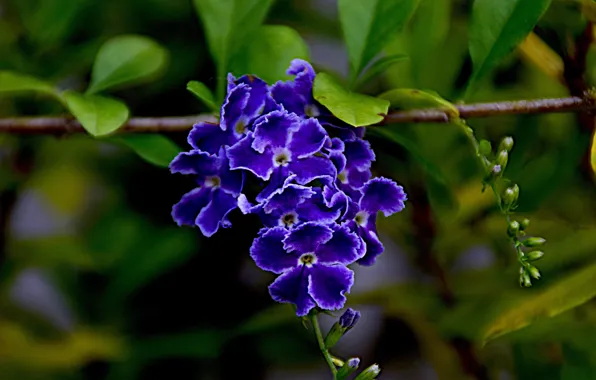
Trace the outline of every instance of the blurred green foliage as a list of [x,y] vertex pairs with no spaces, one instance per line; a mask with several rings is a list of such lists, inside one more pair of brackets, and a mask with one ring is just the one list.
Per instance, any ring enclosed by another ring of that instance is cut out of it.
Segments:
[[[0,136],[0,379],[113,379],[204,378],[265,378],[281,368],[297,372],[323,365],[312,339],[286,305],[272,304],[265,287],[273,278],[257,272],[246,254],[257,225],[234,215],[235,229],[206,240],[193,230],[177,228],[170,218],[170,208],[192,184],[163,169],[185,142],[185,134],[100,137],[117,129],[128,117],[196,114],[211,111],[222,98],[227,72],[257,74],[270,81],[288,78],[283,71],[292,57],[310,58],[318,69],[373,96],[393,89],[421,89],[431,98],[398,100],[402,109],[441,99],[457,103],[473,80],[475,90],[465,100],[485,101],[564,96],[569,92],[552,70],[586,25],[580,1],[553,0],[533,32],[543,40],[527,40],[512,54],[508,49],[520,43],[549,2],[508,1],[511,13],[490,17],[495,1],[478,0],[476,6],[488,10],[472,19],[473,3],[462,0],[403,1],[397,8],[382,0],[372,13],[354,6],[355,1],[245,0],[0,0],[0,117],[75,114],[91,136]],[[371,305],[381,310],[378,335],[369,331],[357,344],[375,347],[363,353],[359,347],[337,346],[347,354],[363,354],[367,362],[378,361],[387,377],[416,378],[415,368],[430,366],[439,379],[502,378],[594,379],[596,363],[596,305],[594,301],[596,234],[596,197],[593,184],[581,163],[589,148],[589,138],[570,113],[533,116],[503,116],[469,121],[479,137],[497,145],[502,136],[513,135],[515,143],[505,175],[521,187],[518,215],[531,218],[530,234],[548,238],[540,264],[543,277],[532,289],[519,289],[516,256],[507,239],[505,221],[489,192],[482,192],[482,176],[470,146],[459,129],[449,125],[420,124],[372,127],[366,132],[377,154],[376,172],[401,182],[411,198],[404,212],[380,222],[379,228],[388,248],[381,266],[358,270],[357,281],[382,284],[354,290],[347,303],[354,308]],[[434,231],[419,231],[415,214],[427,209]],[[502,31],[496,40],[473,45],[478,32]],[[594,83],[596,53],[591,48],[588,57],[587,82]],[[478,369],[460,360],[469,351]],[[445,301],[445,287],[453,299]],[[380,51],[386,59],[373,60]]]

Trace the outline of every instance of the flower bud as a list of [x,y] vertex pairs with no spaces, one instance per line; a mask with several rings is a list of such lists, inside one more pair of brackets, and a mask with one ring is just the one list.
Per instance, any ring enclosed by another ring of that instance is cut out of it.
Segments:
[[544,256],[544,252],[542,251],[532,251],[526,254],[527,261],[534,261],[538,260]]
[[345,379],[359,368],[360,360],[359,358],[349,358],[345,363],[338,371],[336,375],[336,380],[343,380]]
[[530,276],[526,270],[522,267],[521,269],[520,267],[520,286],[525,287],[531,287],[532,285]]
[[520,222],[520,231],[526,230],[528,227],[530,223],[530,220],[526,218]]
[[537,280],[539,280],[541,276],[539,271],[535,266],[529,265],[528,264],[527,271],[531,276],[532,277]]
[[499,145],[498,150],[500,151],[504,151],[508,152],[512,150],[514,143],[514,141],[512,137],[508,136],[508,137],[503,138]]
[[507,188],[504,192],[502,196],[502,200],[504,204],[508,209],[516,203],[519,196],[519,188],[517,184],[515,184],[511,187]]
[[508,228],[507,232],[508,236],[512,238],[516,237],[519,231],[520,227],[520,226],[519,222],[515,221],[516,220],[510,222]]
[[369,367],[360,373],[354,380],[372,380],[376,379],[380,372],[381,371],[379,366],[377,365],[379,364],[374,364]]
[[495,163],[501,167],[501,170],[505,170],[506,167],[508,162],[508,152],[504,150],[500,150],[496,158]]
[[547,241],[543,238],[539,237],[531,237],[529,238],[524,240],[522,243],[525,247],[538,247],[544,245],[544,243]]
[[325,338],[325,344],[327,348],[333,347],[341,338],[344,335],[356,324],[360,317],[360,312],[352,309],[348,308],[342,315],[337,322],[333,325]]

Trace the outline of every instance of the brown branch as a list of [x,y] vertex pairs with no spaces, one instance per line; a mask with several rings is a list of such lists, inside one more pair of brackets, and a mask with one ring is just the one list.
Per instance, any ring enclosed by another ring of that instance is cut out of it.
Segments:
[[[466,119],[506,115],[552,113],[596,111],[596,100],[589,91],[579,96],[575,96],[563,98],[553,98],[530,100],[508,101],[455,105],[459,112],[460,117]],[[80,123],[71,117],[17,117],[0,119],[0,133],[31,134],[59,134],[85,132]],[[132,118],[122,127],[117,132],[122,133],[162,133],[183,132],[188,130],[198,121],[218,122],[211,114],[202,114],[200,115],[175,117],[138,117]],[[442,108],[419,109],[393,112],[385,116],[380,125],[403,123],[447,123],[451,120],[449,112]]]

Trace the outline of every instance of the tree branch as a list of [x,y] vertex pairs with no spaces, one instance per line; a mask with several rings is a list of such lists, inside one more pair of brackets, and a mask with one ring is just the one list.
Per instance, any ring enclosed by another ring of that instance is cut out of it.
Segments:
[[[466,119],[506,115],[552,113],[596,111],[596,100],[591,92],[587,92],[580,96],[527,100],[494,102],[456,105],[461,118]],[[80,123],[71,117],[17,117],[0,119],[0,133],[29,134],[63,134],[85,132]],[[188,131],[196,122],[218,122],[211,114],[202,114],[189,116],[173,117],[138,117],[132,118],[122,127],[117,131],[121,133],[168,133]],[[380,124],[382,125],[402,123],[450,123],[450,113],[441,108],[427,108],[388,113]]]

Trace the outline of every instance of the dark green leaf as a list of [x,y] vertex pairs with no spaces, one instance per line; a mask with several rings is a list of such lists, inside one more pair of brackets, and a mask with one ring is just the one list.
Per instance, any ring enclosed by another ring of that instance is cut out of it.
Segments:
[[57,95],[52,85],[48,83],[33,77],[15,72],[9,71],[0,71],[0,94],[4,92],[37,92],[52,95]]
[[164,167],[168,167],[173,158],[181,151],[180,147],[168,138],[164,136],[156,134],[127,134],[125,135],[112,137],[108,140],[126,145],[138,154],[142,158],[148,162],[157,166]]
[[320,73],[315,77],[313,93],[315,99],[330,110],[332,114],[341,120],[355,127],[364,126],[375,124],[383,120],[388,111],[389,105],[389,101],[360,94],[351,92],[343,88],[329,75],[325,73]]
[[108,40],[100,49],[96,57],[92,71],[91,80],[87,93],[92,94],[106,89],[139,83],[151,79],[164,69],[168,58],[168,53],[162,46],[148,37],[136,35],[121,35]]
[[503,313],[487,326],[483,335],[483,338],[485,342],[496,338],[510,332],[518,330],[533,323],[535,321],[555,316],[565,311],[578,306],[591,300],[596,294],[596,288],[594,284],[596,281],[596,263],[585,268],[562,280],[541,292],[536,296],[526,299]]
[[374,62],[370,66],[364,73],[358,81],[358,85],[355,87],[358,87],[365,84],[384,72],[386,70],[393,65],[408,59],[409,57],[405,54],[396,54],[381,58]]
[[491,70],[527,36],[550,5],[551,0],[475,0],[472,13],[469,34],[469,48],[474,67],[468,88],[468,92],[473,90],[476,82]]
[[219,108],[216,104],[214,96],[210,89],[206,85],[201,82],[197,81],[190,81],[187,85],[187,90],[191,92],[194,95],[213,111],[218,112]]
[[62,93],[62,97],[67,106],[70,111],[90,134],[94,136],[100,136],[108,134],[115,131],[126,122],[129,116],[129,111],[125,104],[118,100],[106,97],[94,95],[85,95],[70,90]]
[[238,76],[245,74],[252,74],[257,76],[269,83],[273,83],[279,80],[283,80],[291,78],[285,73],[291,62],[294,58],[309,59],[308,48],[301,36],[293,29],[288,26],[263,26],[258,29],[250,40],[240,48],[231,63],[231,71]]
[[394,36],[400,32],[418,5],[419,0],[339,0],[338,3],[340,20],[349,57],[351,83],[353,84],[363,69],[386,45]]
[[194,5],[203,24],[207,38],[210,51],[216,62],[217,72],[220,83],[218,94],[224,90],[225,77],[232,57],[248,40],[261,24],[271,5],[273,0],[193,0]]

